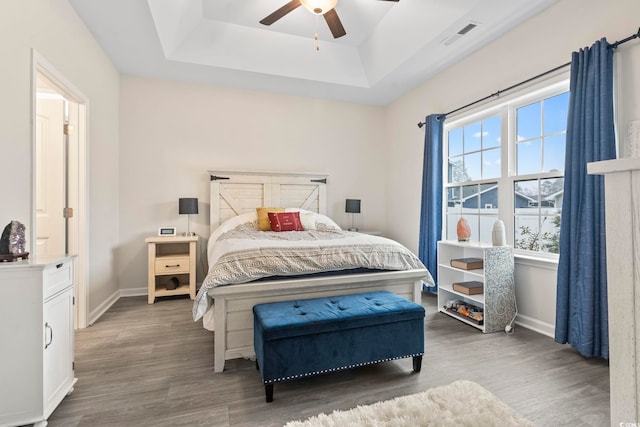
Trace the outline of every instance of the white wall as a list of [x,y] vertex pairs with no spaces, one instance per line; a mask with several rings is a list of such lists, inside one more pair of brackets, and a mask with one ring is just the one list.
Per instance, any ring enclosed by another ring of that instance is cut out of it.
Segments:
[[[178,197],[199,197],[199,215],[192,215],[191,229],[205,239],[209,234],[209,169],[306,172],[328,172],[328,214],[343,226],[349,224],[344,209],[345,198],[361,198],[362,213],[357,220],[361,228],[382,229],[385,223],[384,164],[384,110],[380,108],[315,99],[128,76],[121,77],[120,113],[120,228],[118,258],[120,284],[125,293],[146,292],[146,249],[144,237],[156,234],[159,226],[177,226],[179,233],[187,229],[187,217],[178,215]],[[198,252],[205,252],[205,243],[201,239]],[[198,281],[203,279],[202,268],[199,264]]]
[[[200,236],[208,235],[208,183],[207,168],[329,172],[329,213],[343,225],[348,224],[343,205],[345,197],[362,199],[363,212],[358,219],[360,228],[378,229],[417,252],[424,131],[415,125],[431,112],[446,112],[570,60],[570,53],[604,36],[613,42],[637,31],[640,1],[564,0],[458,64],[436,76],[384,109],[306,98],[131,77],[121,77],[66,1],[21,0],[4,3],[0,20],[1,77],[4,98],[0,108],[0,178],[4,183],[0,225],[16,219],[28,224],[31,210],[31,47],[35,49],[90,100],[89,163],[89,312],[117,293],[120,285],[125,292],[146,287],[146,257],[144,237],[155,232],[160,225],[175,225],[183,231],[187,220],[177,215],[177,198],[194,195],[201,200],[201,212],[191,223]],[[554,312],[548,308],[555,299],[555,272],[551,269],[520,262],[516,272],[520,312],[543,329],[553,328]],[[629,121],[640,119],[640,42],[624,44],[616,55],[618,94],[618,126],[623,141]]]
[[[387,175],[387,233],[416,252],[418,247],[422,161],[424,130],[415,125],[428,114],[447,112],[570,61],[572,52],[584,47],[605,36],[610,43],[638,32],[640,4],[637,0],[563,0],[459,63],[444,71],[387,107],[387,144],[386,169],[394,172]],[[555,303],[555,271],[545,264],[541,267],[529,262],[518,262],[516,266],[516,285],[520,320],[543,332],[552,334],[555,322]],[[618,100],[618,124],[621,133],[625,133],[630,120],[640,120],[640,42],[632,41],[620,47],[615,55],[617,68]]]
[[90,240],[88,265],[89,271],[89,312],[118,290],[118,283],[113,266],[115,258],[111,252],[117,247],[118,167],[118,111],[119,75],[107,57],[67,1],[20,0],[3,2],[0,17],[0,49],[2,53],[0,69],[0,84],[2,88],[2,101],[0,105],[0,179],[2,183],[2,201],[0,205],[0,224],[3,226],[13,219],[30,225],[32,184],[31,147],[31,48],[35,49],[71,83],[90,100],[89,159],[88,166],[89,182],[89,214]]

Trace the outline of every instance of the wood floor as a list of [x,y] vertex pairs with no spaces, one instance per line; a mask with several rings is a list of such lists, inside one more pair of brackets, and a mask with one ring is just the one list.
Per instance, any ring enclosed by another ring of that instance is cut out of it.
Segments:
[[180,298],[159,298],[153,306],[146,303],[146,297],[122,298],[94,325],[76,333],[76,374],[78,381],[73,393],[64,400],[49,419],[49,427],[92,426],[280,426],[292,419],[303,419],[321,412],[329,412],[423,391],[459,379],[467,379],[479,383],[537,426],[609,426],[609,380],[607,362],[597,359],[584,359],[568,346],[557,344],[547,337],[517,326],[513,335],[502,333],[484,334],[437,311],[435,297],[425,294],[423,301],[427,314],[425,325],[425,356],[420,374],[412,373],[411,358],[397,361],[275,385],[274,402],[266,404],[259,374],[253,361],[239,360],[227,362],[225,373],[213,373],[213,334],[191,320],[191,300]]

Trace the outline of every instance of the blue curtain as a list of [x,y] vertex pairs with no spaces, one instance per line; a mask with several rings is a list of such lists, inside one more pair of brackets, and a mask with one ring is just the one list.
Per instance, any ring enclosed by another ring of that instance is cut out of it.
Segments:
[[[442,237],[442,226],[443,156],[443,125],[445,117],[443,114],[434,114],[426,117],[425,122],[426,128],[425,132],[421,206],[420,227],[419,250],[418,256],[431,274],[437,284],[437,243]],[[437,286],[424,289],[433,292],[437,291]]]
[[559,266],[557,276],[557,298],[555,340],[560,343],[569,343],[585,356],[609,359],[608,337],[607,284],[604,196],[604,176],[587,175],[587,163],[615,158],[616,150],[614,128],[613,87],[613,50],[604,38],[592,46],[572,54],[569,108],[566,141],[564,193],[561,222]]

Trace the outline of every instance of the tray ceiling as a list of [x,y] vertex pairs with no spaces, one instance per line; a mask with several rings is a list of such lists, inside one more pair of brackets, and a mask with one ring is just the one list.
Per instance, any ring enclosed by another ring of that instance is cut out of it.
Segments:
[[[553,0],[402,0],[395,2],[368,0],[340,0],[336,9],[348,35],[334,40],[324,20],[301,6],[270,26],[260,25],[260,20],[285,4],[287,0],[71,0],[72,5],[121,73],[211,84],[377,105],[386,105],[426,80],[557,1]],[[318,32],[320,50],[316,50],[315,32]],[[463,35],[457,34],[470,25],[475,26]]]

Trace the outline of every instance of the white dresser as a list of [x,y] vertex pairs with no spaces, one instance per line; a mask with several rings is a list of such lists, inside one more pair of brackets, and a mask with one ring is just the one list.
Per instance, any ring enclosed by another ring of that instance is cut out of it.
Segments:
[[28,424],[43,426],[47,424],[46,420],[66,395],[72,391],[75,383],[73,362],[74,358],[73,284],[74,256],[61,257],[0,263],[0,426],[14,426]]

